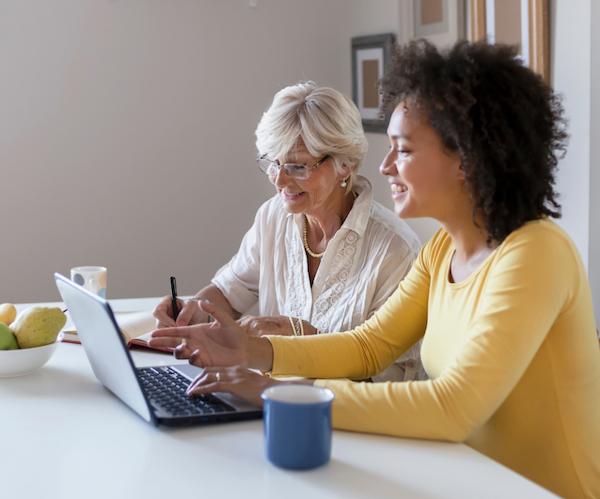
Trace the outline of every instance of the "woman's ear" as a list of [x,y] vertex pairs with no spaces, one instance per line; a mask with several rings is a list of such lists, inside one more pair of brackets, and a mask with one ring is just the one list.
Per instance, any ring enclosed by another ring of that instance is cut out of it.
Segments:
[[345,179],[349,177],[351,175],[352,169],[350,166],[345,163],[342,163],[341,168],[341,170],[339,174],[340,179]]
[[463,161],[463,159],[459,153],[454,153],[456,154],[455,158],[456,172],[457,177],[460,182],[466,182],[466,176],[465,165]]

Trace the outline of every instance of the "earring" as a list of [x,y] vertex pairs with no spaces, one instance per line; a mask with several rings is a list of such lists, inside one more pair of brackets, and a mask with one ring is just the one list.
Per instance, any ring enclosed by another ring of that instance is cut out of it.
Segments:
[[340,185],[342,188],[346,188],[348,184],[347,181],[347,179],[344,179],[340,184]]

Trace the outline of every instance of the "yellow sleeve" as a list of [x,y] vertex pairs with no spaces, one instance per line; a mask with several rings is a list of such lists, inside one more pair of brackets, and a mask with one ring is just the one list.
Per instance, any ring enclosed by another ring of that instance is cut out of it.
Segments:
[[[527,368],[561,311],[568,306],[579,278],[579,260],[573,248],[566,239],[551,231],[535,230],[506,245],[484,283],[479,313],[468,327],[472,334],[462,347],[453,364],[434,380],[399,383],[354,383],[343,380],[319,380],[315,384],[331,388],[335,393],[333,416],[335,428],[410,437],[462,441],[493,414],[515,386]],[[386,315],[395,312],[388,307]]]
[[367,321],[352,331],[303,337],[269,336],[274,352],[272,375],[293,375],[311,378],[337,378],[364,379],[379,373],[393,362],[423,336],[426,324],[429,287],[429,274],[427,268],[429,254],[428,245],[422,249],[408,274],[402,281],[397,289],[377,312]]

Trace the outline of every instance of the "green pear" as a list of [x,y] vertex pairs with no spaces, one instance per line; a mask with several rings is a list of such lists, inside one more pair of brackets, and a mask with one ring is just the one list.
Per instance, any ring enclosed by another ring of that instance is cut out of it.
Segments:
[[0,350],[11,350],[18,349],[19,347],[15,336],[8,326],[7,327],[4,323],[0,323]]
[[64,326],[66,322],[66,317],[59,307],[36,307],[28,308],[18,316],[11,326],[17,339],[18,344],[20,348],[29,348],[41,346],[52,343],[56,340],[57,335]]

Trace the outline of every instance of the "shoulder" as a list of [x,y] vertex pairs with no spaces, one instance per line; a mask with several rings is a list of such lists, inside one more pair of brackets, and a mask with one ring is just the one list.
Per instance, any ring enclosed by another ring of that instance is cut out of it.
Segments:
[[452,239],[446,230],[442,227],[436,231],[432,237],[428,240],[419,253],[418,259],[422,267],[426,268],[432,271],[441,264],[448,255],[448,253],[453,251]]
[[509,234],[501,245],[501,253],[508,253],[517,252],[528,258],[547,260],[553,260],[558,259],[562,264],[569,260],[579,260],[579,254],[573,242],[566,232],[557,224],[549,219],[545,218],[528,222],[518,229]]
[[409,252],[416,256],[421,247],[421,242],[417,235],[407,223],[399,218],[393,212],[376,201],[372,201],[369,223],[374,233],[378,233],[380,237],[389,239],[391,246],[399,251]]

